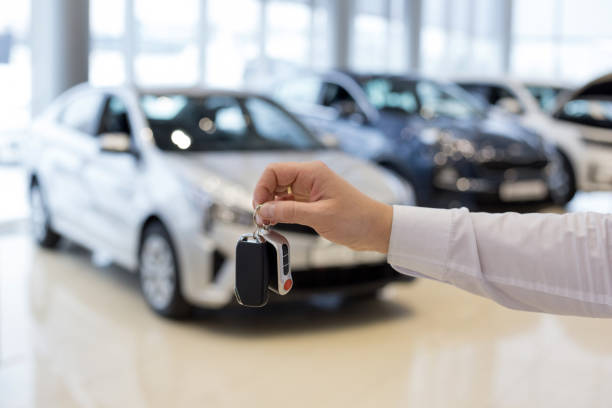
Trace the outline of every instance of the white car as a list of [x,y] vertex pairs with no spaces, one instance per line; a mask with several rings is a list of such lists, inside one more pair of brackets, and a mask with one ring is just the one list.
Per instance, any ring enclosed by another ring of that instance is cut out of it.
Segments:
[[[301,123],[273,101],[253,94],[191,90],[172,90],[98,89],[80,85],[65,93],[34,122],[27,148],[26,164],[29,173],[33,234],[42,247],[55,247],[61,235],[65,236],[133,271],[139,271],[143,295],[152,309],[164,316],[177,317],[186,314],[192,305],[218,309],[233,300],[235,248],[239,235],[253,230],[251,194],[258,178],[269,162],[321,160],[363,191],[384,202],[410,204],[414,202],[411,186],[388,171],[333,150],[325,150]],[[327,291],[360,293],[382,287],[395,277],[384,256],[370,252],[356,252],[326,241],[309,228],[298,225],[280,225],[276,228],[289,239],[292,247],[292,266],[296,292]]]
[[557,146],[564,169],[568,176],[565,192],[556,199],[559,204],[563,204],[570,200],[578,189],[589,190],[590,186],[587,180],[587,163],[584,159],[585,155],[585,147],[581,140],[580,135],[574,128],[554,119],[550,114],[555,108],[558,98],[569,91],[567,87],[559,84],[532,81],[528,82],[511,79],[485,79],[463,78],[453,80],[482,102],[491,106],[501,115],[515,115],[522,125],[533,130]]
[[612,74],[608,74],[592,81],[569,95],[563,99],[553,114],[557,123],[577,133],[580,140],[585,170],[583,184],[585,189],[592,190],[612,190]]

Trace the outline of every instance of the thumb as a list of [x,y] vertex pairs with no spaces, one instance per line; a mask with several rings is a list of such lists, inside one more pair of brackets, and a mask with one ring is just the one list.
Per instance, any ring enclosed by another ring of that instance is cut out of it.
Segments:
[[316,206],[312,203],[308,203],[289,200],[287,201],[271,201],[264,204],[260,209],[259,214],[263,220],[271,224],[282,223],[294,223],[311,226],[316,216],[315,212]]

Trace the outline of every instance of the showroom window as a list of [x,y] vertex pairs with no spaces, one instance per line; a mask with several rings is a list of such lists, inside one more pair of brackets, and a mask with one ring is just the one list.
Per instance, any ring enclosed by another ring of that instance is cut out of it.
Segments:
[[[30,15],[30,1],[23,1],[13,2],[10,7],[6,7],[0,15],[0,87],[2,94],[0,101],[0,137],[3,137],[5,132],[19,130],[26,128],[30,115],[31,75],[31,60],[30,47],[28,42]],[[0,139],[0,148],[3,141]]]
[[214,86],[231,87],[236,87],[241,84],[244,70],[248,63],[256,59],[260,52],[259,41],[261,34],[260,20],[261,6],[259,0],[207,0],[208,38],[206,49],[206,71],[205,82]]
[[310,63],[313,68],[322,70],[329,69],[332,65],[332,49],[331,45],[333,33],[331,29],[330,12],[330,2],[335,0],[313,0],[311,44],[311,59]]
[[90,0],[90,36],[89,79],[91,83],[97,86],[114,86],[122,84],[126,81],[126,72],[125,59],[123,51],[125,31],[125,0]]
[[311,8],[306,2],[273,0],[269,0],[266,5],[266,56],[272,58],[285,60],[303,65],[307,65],[310,58],[309,39],[311,20]]
[[331,41],[330,0],[178,0],[171,2],[163,0],[90,0],[91,45],[90,60],[90,81],[95,85],[116,85],[131,83],[147,86],[167,85],[188,86],[202,84],[217,87],[242,87],[246,69],[259,69],[264,57],[276,62],[275,68],[283,69],[285,65],[296,67],[306,66],[327,69],[331,64]]
[[140,85],[195,85],[200,77],[199,73],[197,35],[198,31],[200,2],[196,0],[134,0],[134,17],[135,23],[134,42],[135,46],[134,69],[134,81]]
[[502,39],[501,24],[503,16],[502,2],[483,0],[429,0],[423,3],[421,42],[420,50],[422,70],[430,74],[455,75],[499,74],[502,70],[502,50],[501,43]]
[[358,71],[400,72],[406,69],[406,47],[404,0],[357,0],[355,4],[355,10],[353,22],[351,48],[351,66]]
[[550,78],[575,82],[584,82],[609,71],[612,64],[612,27],[609,23],[610,2],[606,0],[543,0],[536,2],[525,0],[514,0],[513,19],[513,41],[511,57],[511,72],[522,77],[537,77]]

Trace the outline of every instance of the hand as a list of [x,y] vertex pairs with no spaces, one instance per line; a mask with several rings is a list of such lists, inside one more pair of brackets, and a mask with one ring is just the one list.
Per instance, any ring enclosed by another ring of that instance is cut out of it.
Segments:
[[307,163],[278,163],[269,165],[265,170],[255,188],[253,202],[253,207],[265,203],[257,214],[257,222],[261,224],[296,223],[312,227],[318,234],[331,241],[358,250],[370,250],[387,253],[393,214],[392,206],[377,201],[362,193],[331,170],[323,162],[309,162]]

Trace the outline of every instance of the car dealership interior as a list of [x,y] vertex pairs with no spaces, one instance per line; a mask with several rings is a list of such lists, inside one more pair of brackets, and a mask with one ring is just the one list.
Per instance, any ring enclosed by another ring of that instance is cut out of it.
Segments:
[[[384,204],[497,213],[612,214],[612,2],[604,0],[19,0],[0,4],[0,407],[348,407],[609,407],[612,403],[611,320],[512,309],[415,272],[412,277],[391,268],[384,253],[349,249],[325,238],[323,230],[298,223],[278,223],[270,229],[254,225],[253,190],[267,165],[277,162],[322,162],[362,192]],[[612,270],[612,235],[598,236],[610,252],[600,269]],[[298,195],[290,184],[277,194]],[[515,263],[528,270],[530,263],[518,258]]]

